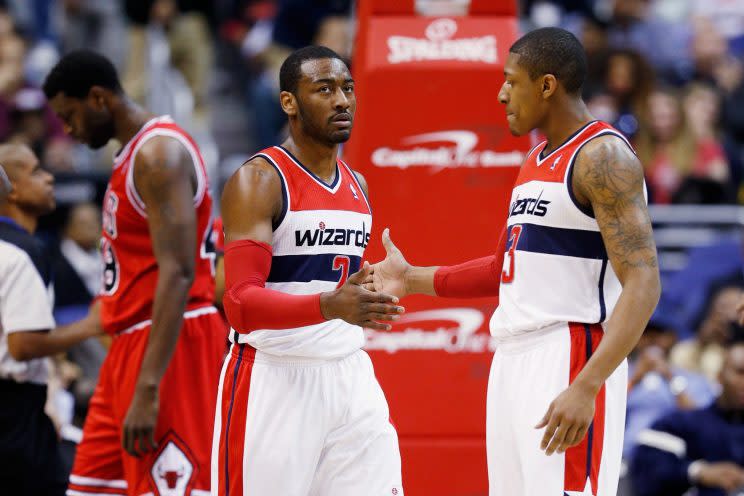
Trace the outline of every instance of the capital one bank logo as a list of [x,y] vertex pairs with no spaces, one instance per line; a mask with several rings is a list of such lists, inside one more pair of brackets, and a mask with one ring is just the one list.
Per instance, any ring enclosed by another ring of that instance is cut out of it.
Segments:
[[406,36],[390,36],[387,41],[389,50],[387,59],[390,64],[423,61],[451,61],[480,62],[488,64],[494,64],[498,62],[496,37],[492,35],[466,38],[455,38],[458,28],[457,22],[449,18],[441,18],[433,21],[427,26],[424,32],[425,38],[418,38]]
[[379,331],[365,328],[366,340],[365,350],[378,350],[394,353],[404,350],[437,350],[452,353],[479,353],[496,350],[494,342],[488,333],[476,333],[486,319],[482,311],[470,308],[445,308],[408,313],[402,316],[396,323],[393,331]]
[[404,168],[419,166],[427,166],[437,170],[448,168],[471,167],[502,167],[519,166],[524,158],[524,153],[520,151],[500,152],[493,150],[477,150],[479,139],[478,135],[472,131],[462,130],[446,130],[409,136],[401,140],[401,148],[381,147],[374,150],[371,156],[372,163],[379,167],[395,167]]
[[168,441],[153,465],[151,471],[151,475],[160,495],[161,496],[186,496],[186,491],[192,477],[194,470],[193,464],[182,450],[172,441]]

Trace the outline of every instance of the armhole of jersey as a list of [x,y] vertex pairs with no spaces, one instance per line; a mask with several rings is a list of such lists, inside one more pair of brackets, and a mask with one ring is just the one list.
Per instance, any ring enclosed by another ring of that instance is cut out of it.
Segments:
[[287,182],[283,172],[274,159],[270,155],[263,153],[258,153],[249,159],[248,161],[252,160],[253,158],[260,157],[267,161],[277,172],[280,179],[282,195],[282,209],[279,217],[276,221],[272,221],[272,228],[274,232],[281,226],[290,207],[290,201],[289,190]]
[[197,182],[197,185],[193,200],[195,207],[199,206],[203,200],[207,190],[207,181],[206,172],[197,150],[194,147],[183,134],[169,129],[156,128],[145,133],[132,151],[127,172],[125,187],[127,196],[137,212],[141,215],[146,218],[146,206],[136,188],[134,177],[135,158],[140,148],[148,141],[154,137],[160,136],[172,138],[179,142],[186,150],[190,155]]
[[635,151],[627,139],[619,133],[611,129],[604,129],[586,139],[574,152],[570,159],[565,176],[565,184],[570,198],[575,207],[581,212],[590,218],[595,219],[595,215],[591,207],[585,206],[578,202],[572,187],[572,181],[574,165],[580,151],[585,145],[596,138],[607,135],[611,135],[620,138],[635,155]]
[[360,190],[364,198],[368,208],[370,214],[372,214],[372,210],[371,203],[369,200],[368,196],[355,173],[348,164],[346,164],[343,160],[339,159],[339,161],[343,166],[351,177],[351,179],[356,185]]

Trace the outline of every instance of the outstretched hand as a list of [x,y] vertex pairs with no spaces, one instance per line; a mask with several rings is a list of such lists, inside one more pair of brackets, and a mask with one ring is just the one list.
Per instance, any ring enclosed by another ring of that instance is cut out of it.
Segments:
[[321,294],[321,312],[327,320],[338,318],[355,325],[378,330],[388,330],[392,327],[384,322],[397,320],[404,311],[403,307],[397,305],[399,298],[381,291],[375,292],[365,288],[365,283],[370,284],[370,278],[372,274],[372,267],[366,261],[361,269],[353,275],[337,290]]
[[371,283],[368,281],[365,287],[376,292],[380,292],[392,295],[399,298],[406,296],[409,292],[407,290],[405,277],[412,266],[406,260],[402,253],[391,240],[388,227],[382,232],[382,242],[386,252],[386,258],[382,261],[377,263],[372,266]]

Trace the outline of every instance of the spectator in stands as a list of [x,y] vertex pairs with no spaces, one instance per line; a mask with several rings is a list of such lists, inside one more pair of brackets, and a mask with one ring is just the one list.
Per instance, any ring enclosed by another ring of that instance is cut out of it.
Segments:
[[[645,169],[647,181],[651,194],[651,200],[656,203],[671,203],[679,200],[676,196],[683,186],[689,188],[688,184],[699,184],[700,203],[716,203],[725,197],[728,185],[728,168],[720,145],[700,142],[695,137],[686,119],[679,96],[672,89],[658,89],[650,95],[648,102],[648,118],[642,121],[635,143],[638,155]],[[686,196],[694,196],[686,189]]]
[[633,50],[621,49],[615,49],[608,54],[604,78],[604,82],[607,93],[613,99],[616,110],[616,116],[611,123],[629,139],[633,139],[639,129],[639,120],[643,118],[645,111],[654,83],[654,75],[653,70],[641,54]]
[[651,4],[648,0],[612,0],[612,15],[608,35],[610,47],[631,49],[644,54],[658,73],[674,78],[690,66],[689,40],[690,36],[690,26],[684,23],[676,22],[672,23],[656,16]]
[[676,344],[671,353],[671,362],[676,366],[701,373],[712,380],[717,380],[723,363],[726,343],[734,339],[739,339],[740,329],[735,325],[737,320],[737,307],[744,294],[739,286],[723,283],[712,291],[704,316],[701,320],[694,338]]
[[670,364],[669,353],[677,339],[674,329],[668,324],[657,317],[650,322],[631,356],[629,376],[629,390],[627,402],[626,428],[623,452],[624,459],[631,460],[637,444],[638,434],[647,428],[661,416],[678,409],[688,410],[705,406],[712,401],[715,395],[713,384],[702,375]]
[[[101,283],[101,256],[98,248],[102,230],[100,209],[96,205],[89,203],[80,203],[71,208],[64,228],[59,251],[54,258],[53,269],[55,277],[55,298],[54,317],[58,324],[67,324],[84,317],[94,297],[99,292]],[[74,398],[75,421],[78,426],[82,426],[82,420],[87,412],[87,407],[98,379],[100,369],[106,354],[106,349],[98,339],[89,339],[69,349],[67,353],[68,360],[77,366],[77,373],[73,380],[64,385],[69,388]]]
[[312,44],[327,46],[346,59],[351,58],[350,0],[319,0],[315,2],[307,2],[303,0],[278,0],[271,43],[261,55],[265,68],[262,75],[249,87],[249,102],[251,114],[259,117],[254,126],[256,148],[260,149],[284,140],[281,136],[286,119],[279,104],[278,72],[282,63],[293,50]]
[[59,255],[55,260],[54,271],[57,281],[55,285],[55,307],[64,307],[78,305],[89,305],[93,298],[100,291],[101,277],[101,256],[98,248],[101,235],[101,213],[98,207],[89,203],[84,203],[73,206],[68,215],[68,220],[64,228]]
[[207,116],[207,96],[208,84],[213,71],[213,43],[207,16],[211,9],[211,2],[194,0],[124,0],[124,10],[131,22],[130,29],[130,48],[127,65],[123,75],[123,84],[128,94],[137,101],[152,108],[152,104],[147,101],[148,92],[162,81],[154,80],[147,68],[157,56],[152,47],[153,35],[163,31],[167,39],[166,49],[170,51],[170,64],[178,70],[188,85],[194,100],[194,119],[200,123],[205,123]]
[[61,123],[47,104],[41,92],[25,80],[24,73],[24,58],[26,54],[26,42],[14,31],[5,33],[0,27],[0,141],[12,141],[27,144],[52,167],[68,169],[72,164],[70,140],[64,135]]
[[728,348],[719,378],[722,388],[720,396],[709,406],[703,409],[674,412],[660,419],[639,435],[639,444],[631,466],[631,471],[637,496],[681,496],[694,487],[698,496],[724,496],[732,494],[740,495],[744,488],[744,343],[737,343]]

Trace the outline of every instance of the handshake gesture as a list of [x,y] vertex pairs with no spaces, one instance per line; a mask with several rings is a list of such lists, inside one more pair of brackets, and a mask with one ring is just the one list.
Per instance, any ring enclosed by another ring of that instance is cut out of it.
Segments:
[[367,262],[340,287],[334,291],[322,293],[320,303],[323,316],[327,319],[339,318],[349,323],[376,330],[389,330],[392,326],[388,323],[397,320],[404,311],[403,307],[398,305],[399,299],[409,293],[406,288],[405,276],[411,267],[390,239],[388,229],[384,230],[382,240],[388,256],[382,261],[372,266]]

